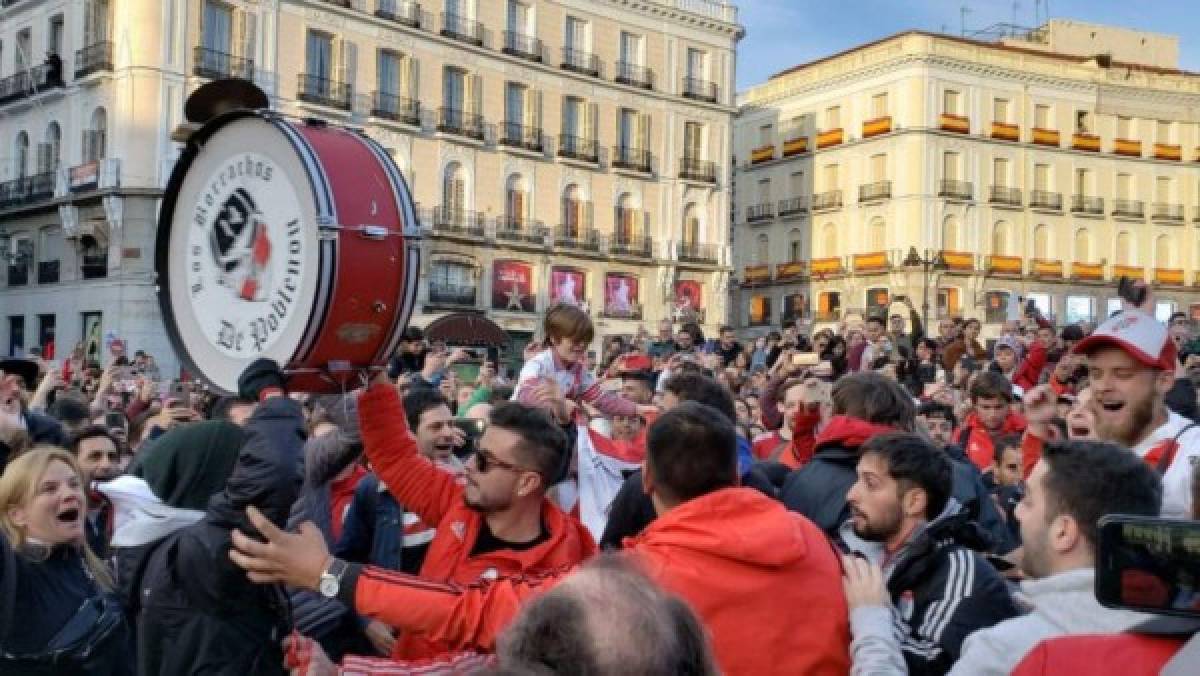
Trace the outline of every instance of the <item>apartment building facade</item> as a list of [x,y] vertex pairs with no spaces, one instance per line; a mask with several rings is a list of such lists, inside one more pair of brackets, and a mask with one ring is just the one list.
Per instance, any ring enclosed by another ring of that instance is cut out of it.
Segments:
[[[1156,287],[1160,316],[1178,310],[1197,313],[1200,240],[1200,123],[1193,112],[1200,101],[1200,76],[1177,70],[1177,42],[1171,37],[1058,20],[1020,38],[989,42],[918,32],[903,33],[786,71],[743,93],[735,125],[735,312],[741,327],[760,331],[790,319],[824,323],[886,311],[902,295],[933,320],[946,316],[978,317],[993,334],[1005,318],[1013,296],[1032,301],[1060,322],[1103,319],[1117,306],[1115,281],[1122,276],[1145,279]],[[1117,57],[1140,58],[1152,63],[1123,62]]]
[[[542,312],[555,301],[579,302],[595,316],[599,336],[631,333],[658,318],[696,318],[715,325],[724,320],[730,264],[727,223],[729,174],[720,158],[731,155],[735,44],[742,34],[733,5],[709,0],[589,1],[383,0],[290,1],[202,0],[163,4],[135,0],[115,21],[113,84],[130,79],[129,99],[117,123],[143,142],[119,157],[126,168],[135,158],[152,188],[161,189],[179,149],[170,139],[188,93],[214,78],[243,78],[257,83],[280,112],[362,130],[387,148],[410,183],[421,221],[423,258],[414,324],[421,326],[454,311],[487,315],[513,338],[513,352],[536,332]],[[0,297],[54,292],[34,283],[0,288]],[[0,117],[0,139],[12,136],[15,117]],[[153,223],[137,244],[148,251],[153,243]],[[62,222],[60,210],[42,210],[44,222]],[[3,233],[33,226],[5,221]],[[41,264],[37,247],[26,259]],[[122,48],[121,32],[136,49]],[[109,250],[134,248],[129,240]],[[75,95],[67,83],[62,101]],[[141,294],[152,301],[152,283]]]

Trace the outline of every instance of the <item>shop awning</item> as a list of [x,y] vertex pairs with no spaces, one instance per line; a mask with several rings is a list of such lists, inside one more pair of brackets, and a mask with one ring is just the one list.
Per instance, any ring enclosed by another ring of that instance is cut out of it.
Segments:
[[439,318],[430,323],[424,330],[426,340],[433,341],[439,340],[451,345],[469,347],[489,347],[500,348],[506,346],[511,340],[508,334],[498,325],[490,319],[482,315],[469,313],[452,313]]

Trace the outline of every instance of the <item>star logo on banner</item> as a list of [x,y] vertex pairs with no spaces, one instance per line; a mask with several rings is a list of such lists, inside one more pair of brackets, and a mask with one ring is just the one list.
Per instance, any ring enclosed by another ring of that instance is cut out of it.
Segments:
[[505,293],[508,299],[506,310],[511,310],[515,308],[517,311],[523,310],[523,295],[518,288],[517,284],[513,282],[511,290]]

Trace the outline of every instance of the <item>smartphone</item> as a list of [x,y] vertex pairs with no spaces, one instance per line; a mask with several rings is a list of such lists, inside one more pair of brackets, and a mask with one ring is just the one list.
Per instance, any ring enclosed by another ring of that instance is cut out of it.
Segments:
[[119,412],[111,411],[105,414],[105,427],[109,429],[124,429],[125,421],[124,415]]
[[460,460],[464,460],[476,452],[479,439],[486,428],[486,421],[481,419],[456,418],[451,422],[465,433],[465,443],[461,446],[454,449],[454,453]]
[[820,363],[819,355],[814,352],[800,352],[792,355],[792,365],[799,367],[813,367]]
[[1200,533],[1200,521],[1123,515],[1109,515],[1100,519],[1095,586],[1096,599],[1104,606],[1160,614],[1200,618]]
[[1145,301],[1149,289],[1144,285],[1139,288],[1131,278],[1122,276],[1119,280],[1118,285],[1118,295],[1133,306],[1138,307]]

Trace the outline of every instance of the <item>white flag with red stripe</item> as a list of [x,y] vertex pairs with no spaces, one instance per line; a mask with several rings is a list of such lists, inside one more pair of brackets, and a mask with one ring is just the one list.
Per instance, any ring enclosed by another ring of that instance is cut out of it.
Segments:
[[577,426],[577,443],[580,519],[592,534],[595,540],[599,541],[605,528],[612,502],[628,474],[640,468],[640,464],[621,459],[615,442],[585,426]]

